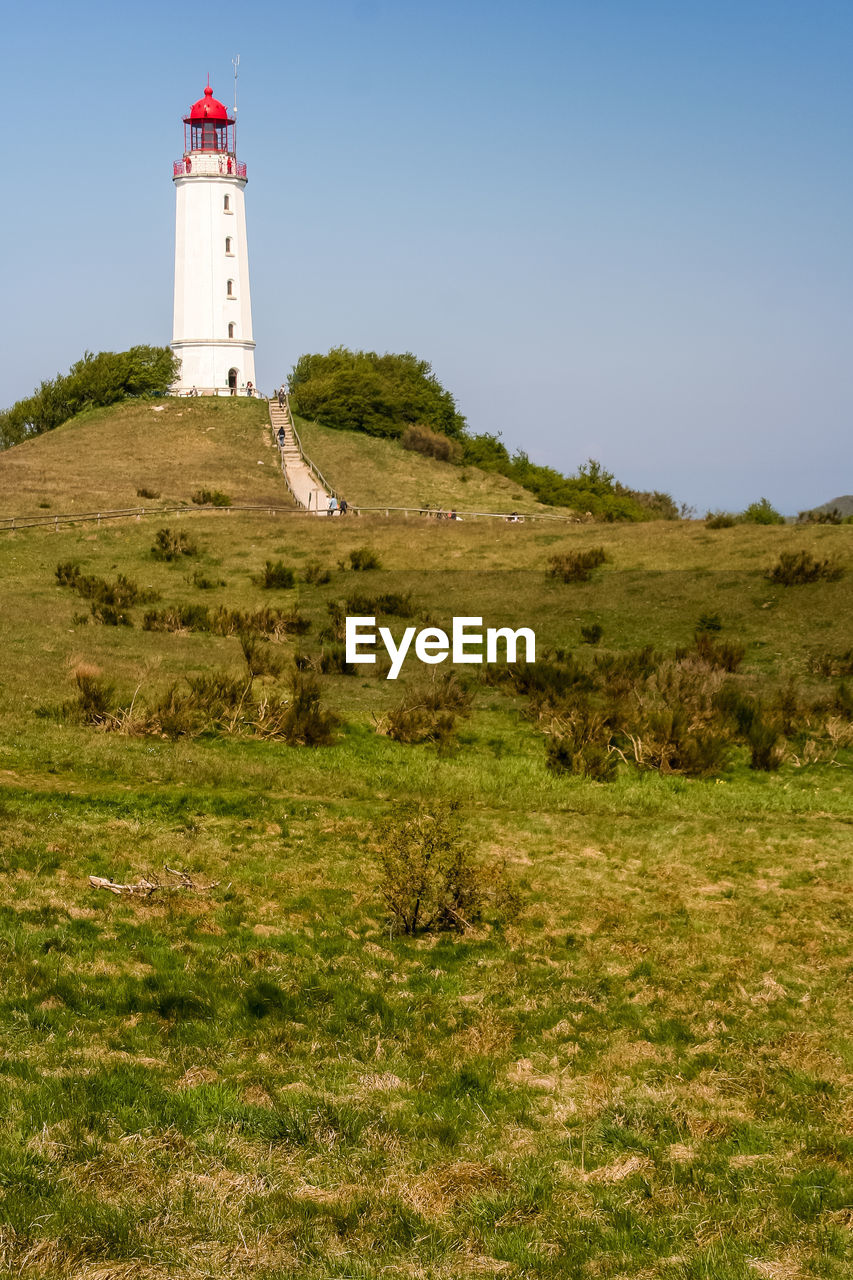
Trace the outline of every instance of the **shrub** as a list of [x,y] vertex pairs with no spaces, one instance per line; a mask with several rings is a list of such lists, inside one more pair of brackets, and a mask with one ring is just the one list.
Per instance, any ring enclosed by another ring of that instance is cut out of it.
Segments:
[[599,678],[613,693],[628,692],[649,678],[656,669],[658,662],[658,655],[650,645],[639,649],[607,654],[597,654],[594,658],[594,670]]
[[519,904],[517,892],[509,880],[504,863],[490,865],[477,858],[463,829],[458,802],[433,803],[430,808],[409,802],[381,824],[377,833],[377,853],[381,893],[393,924],[404,934],[442,930],[461,930],[480,921],[490,907],[498,917],[509,918],[517,914]]
[[93,620],[97,623],[109,626],[133,626],[132,618],[121,609],[109,604],[101,604],[93,601],[90,607]]
[[698,725],[689,707],[682,702],[646,712],[639,722],[634,733],[628,735],[636,763],[641,767],[655,769],[664,774],[679,774],[701,778],[712,776],[724,767],[728,754],[728,746],[724,737]]
[[217,490],[199,489],[191,495],[191,501],[197,505],[209,505],[222,508],[232,506],[232,500],[230,496],[221,491]]
[[250,633],[243,632],[238,635],[240,645],[250,678],[265,676],[278,677],[281,673],[285,660],[282,654],[278,653],[269,643]]
[[462,458],[462,448],[458,441],[452,440],[446,435],[434,432],[431,428],[423,424],[413,424],[406,429],[401,438],[402,447],[407,450],[414,451],[444,462],[459,463]]
[[282,610],[266,607],[252,611],[245,611],[220,607],[211,613],[211,629],[215,634],[228,635],[243,632],[253,633],[276,639],[281,639],[289,635],[305,635],[311,627],[310,620],[297,612],[287,613]]
[[295,672],[290,685],[290,697],[283,709],[278,733],[289,745],[321,746],[333,742],[333,731],[339,723],[339,717],[322,708],[320,687],[316,679],[305,673]]
[[145,487],[137,488],[136,494],[140,497],[151,500],[159,499],[161,495],[160,491],[154,491]]
[[458,715],[465,716],[470,712],[473,696],[453,672],[447,672],[440,676],[435,675],[429,680],[415,687],[394,707],[376,722],[376,731],[400,742],[410,744],[430,742],[446,744],[453,735]]
[[696,633],[719,633],[722,629],[722,622],[719,613],[709,613],[703,612],[699,617],[696,626]]
[[[701,661],[712,667],[731,673],[737,670],[745,655],[745,645],[731,641],[715,641],[708,631],[700,631],[696,633],[693,651]],[[689,655],[691,651],[678,649],[675,655],[679,659]]]
[[57,375],[55,379],[43,381],[33,395],[0,413],[0,447],[7,447],[51,429],[87,408],[108,405],[129,398],[141,396],[164,396],[177,375],[179,362],[169,347],[137,346],[125,352],[87,353],[71,367],[68,375]]
[[733,514],[721,511],[712,512],[708,511],[705,517],[706,528],[713,529],[728,528],[733,527],[736,523],[736,518]]
[[[253,672],[247,679],[235,677],[225,672],[214,672],[186,679],[184,684],[173,685],[145,717],[138,716],[131,726],[127,712],[117,716],[117,724],[125,726],[124,731],[164,734],[172,738],[225,734],[282,741],[292,745],[318,746],[329,743],[338,718],[321,707],[319,687],[314,680],[298,672],[293,674],[286,697],[272,692],[257,696],[253,687]],[[254,651],[250,655],[253,665],[257,666],[258,653]]]
[[561,734],[550,736],[546,741],[546,757],[547,767],[554,772],[571,774],[591,780],[605,782],[614,780],[618,763],[618,757],[614,749],[595,742],[584,743],[569,735]]
[[803,585],[813,583],[820,580],[835,581],[843,577],[844,569],[833,556],[819,560],[806,550],[796,552],[782,552],[775,566],[767,570],[765,575],[771,582],[784,586]]
[[[377,554],[371,549],[367,547],[355,548],[349,552],[349,568],[355,571],[364,571],[381,569],[381,562]],[[340,567],[347,567],[345,563]]]
[[345,640],[345,619],[346,615],[344,601],[328,601],[327,606],[327,611],[329,615],[329,622],[320,634],[320,638],[339,642]]
[[58,584],[70,587],[82,597],[92,601],[91,611],[95,620],[110,625],[133,625],[124,614],[125,609],[137,603],[148,603],[159,599],[159,593],[150,589],[142,589],[123,574],[118,574],[114,583],[95,575],[83,574],[76,562],[68,561],[57,565],[55,573]]
[[793,734],[804,717],[805,708],[794,677],[790,677],[786,685],[776,691],[773,704],[773,709],[778,717],[783,735],[789,735]]
[[189,631],[211,631],[211,615],[207,607],[200,604],[180,604],[159,610],[147,611],[143,619],[143,630],[172,632]]
[[776,510],[772,506],[766,498],[761,499],[749,505],[740,516],[740,522],[764,525],[780,525],[785,523],[784,517]]
[[180,530],[174,531],[166,527],[156,531],[154,544],[151,548],[151,552],[155,559],[170,562],[185,556],[193,556],[198,554],[198,548],[192,537],[185,532]]
[[383,593],[375,596],[354,594],[346,598],[346,610],[348,614],[363,616],[374,616],[380,614],[409,618],[415,615],[415,609],[412,599],[411,593]]
[[557,554],[549,558],[548,576],[557,578],[563,582],[585,582],[591,578],[593,570],[599,567],[608,559],[602,546],[582,551],[575,551]]
[[101,670],[93,665],[81,663],[77,665],[73,673],[77,691],[75,701],[64,708],[65,711],[86,724],[101,725],[108,719],[113,702],[114,686],[103,679]]
[[600,642],[604,633],[603,627],[598,623],[594,623],[586,626],[582,625],[580,629],[581,638],[583,643],[592,646],[597,646]]
[[466,420],[458,413],[453,395],[441,386],[428,363],[410,353],[398,354],[352,351],[339,346],[325,354],[301,355],[293,369],[290,380],[292,403],[295,412],[332,427],[362,431],[373,435],[399,437],[410,424],[426,423],[431,430],[458,438],[464,430]]
[[546,740],[546,757],[547,767],[557,773],[566,773],[598,781],[610,781],[615,778],[619,755],[614,747],[610,729],[604,716],[583,704],[568,718],[558,722]]
[[753,770],[770,771],[778,770],[783,760],[784,750],[777,728],[764,720],[759,706],[746,733],[746,739],[751,751],[750,766]]
[[317,660],[317,666],[322,674],[352,675],[357,673],[356,665],[347,661],[345,645],[339,644],[333,644],[328,647],[323,647]]
[[330,570],[322,568],[317,561],[310,561],[306,565],[303,571],[303,583],[314,585],[325,585],[331,581],[332,575]]
[[520,662],[506,668],[506,677],[518,693],[531,699],[535,706],[548,705],[562,701],[570,691],[593,689],[594,683],[589,672],[575,660],[572,653],[544,657],[535,663]]
[[295,575],[293,570],[287,566],[280,560],[274,562],[267,560],[261,573],[252,580],[265,589],[292,589],[295,584]]
[[224,636],[245,633],[280,639],[287,635],[303,635],[310,629],[310,620],[297,613],[288,614],[276,609],[264,608],[253,611],[232,610],[222,606],[212,610],[203,605],[191,603],[172,606],[159,611],[153,610],[145,614],[142,629],[154,631],[207,631]]
[[712,705],[714,710],[723,722],[729,722],[739,734],[745,737],[749,732],[759,712],[759,707],[755,700],[741,691],[735,682],[730,681],[723,684],[713,696]]
[[226,585],[224,580],[220,579],[214,579],[207,576],[201,570],[197,570],[193,573],[191,581],[193,585],[200,590],[209,590]]

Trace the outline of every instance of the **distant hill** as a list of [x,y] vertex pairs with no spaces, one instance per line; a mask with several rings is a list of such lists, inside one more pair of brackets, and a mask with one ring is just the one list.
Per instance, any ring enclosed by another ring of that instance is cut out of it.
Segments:
[[[81,512],[185,502],[200,488],[217,489],[229,495],[234,503],[290,505],[291,500],[278,467],[278,452],[272,448],[266,401],[224,398],[169,398],[161,400],[136,399],[84,412],[52,430],[0,452],[0,515],[16,515]],[[139,488],[161,495],[158,500],[139,496]]]
[[853,514],[853,495],[850,494],[838,497],[809,510],[816,514],[832,511],[836,508],[843,518]]

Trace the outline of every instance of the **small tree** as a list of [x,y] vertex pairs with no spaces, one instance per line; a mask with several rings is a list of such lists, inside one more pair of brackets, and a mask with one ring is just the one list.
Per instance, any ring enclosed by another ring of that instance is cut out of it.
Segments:
[[480,920],[489,903],[503,916],[514,914],[518,908],[517,894],[509,883],[503,865],[489,866],[477,859],[462,824],[458,802],[433,802],[430,808],[411,802],[403,805],[379,826],[378,859],[381,876],[381,892],[393,921],[406,934],[444,929],[460,930]]
[[785,523],[784,517],[771,505],[768,499],[763,497],[759,500],[752,503],[745,509],[740,518],[740,522],[766,525],[777,525]]

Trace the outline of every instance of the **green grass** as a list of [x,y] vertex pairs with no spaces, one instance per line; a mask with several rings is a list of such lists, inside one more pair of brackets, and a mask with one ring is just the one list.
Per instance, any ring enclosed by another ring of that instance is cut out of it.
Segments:
[[[179,520],[201,549],[187,564],[152,559],[156,518],[122,527],[0,534],[0,646],[0,917],[3,1135],[0,1139],[0,1275],[63,1278],[252,1277],[256,1280],[480,1276],[687,1280],[842,1280],[851,1273],[849,911],[850,747],[806,764],[790,744],[778,774],[753,774],[741,746],[720,778],[700,781],[621,769],[610,785],[555,775],[546,768],[542,728],[506,688],[474,684],[474,709],[448,750],[394,743],[374,731],[375,720],[423,673],[409,666],[396,686],[372,674],[321,677],[324,701],[345,720],[333,746],[314,750],[243,738],[128,737],[75,723],[58,709],[73,695],[73,667],[97,664],[125,703],[211,669],[242,670],[238,637],[143,631],[143,606],[130,606],[132,628],[78,622],[81,598],[54,580],[59,560],[114,583],[120,572],[167,607],[186,602],[248,610],[270,602],[255,579],[269,560],[294,568],[297,582],[273,602],[313,620],[308,637],[284,639],[277,651],[318,653],[329,601],[411,591],[416,625],[482,612],[487,624],[533,623],[541,643],[571,648],[584,660],[650,643],[661,650],[689,644],[700,615],[720,614],[721,636],[744,643],[743,688],[764,695],[794,677],[805,696],[819,698],[839,682],[813,673],[813,653],[849,648],[851,530],[837,527],[705,529],[691,525],[565,527],[408,521],[283,519],[193,511]],[[407,798],[458,797],[468,831],[488,858],[504,858],[522,893],[519,919],[458,934],[403,938],[388,931],[373,853],[379,823]],[[135,880],[166,865],[188,869],[213,890],[128,900],[89,888],[89,875]],[[781,551],[803,548],[845,561],[848,578],[785,590],[762,577]],[[546,575],[549,556],[597,546],[609,557],[589,583],[559,584]],[[384,568],[358,573],[337,566],[358,546],[374,548]],[[327,584],[300,582],[309,562],[333,571]],[[604,627],[596,649],[581,645],[581,625]],[[236,481],[221,474],[214,481],[238,499]]]
[[564,509],[544,506],[527,490],[506,477],[470,466],[454,466],[402,448],[400,442],[327,427],[298,418],[296,423],[305,452],[333,486],[351,505],[369,507],[429,507],[450,510],[509,513],[515,510],[522,513],[565,514]]
[[[191,495],[201,489],[224,490],[235,504],[271,503],[286,507],[292,504],[278,469],[278,456],[272,446],[266,402],[253,400],[168,398],[162,401],[141,400],[85,412],[54,430],[0,453],[0,515],[44,514],[47,504],[51,514],[158,506],[191,502]],[[138,488],[160,494],[156,500],[137,496]]]

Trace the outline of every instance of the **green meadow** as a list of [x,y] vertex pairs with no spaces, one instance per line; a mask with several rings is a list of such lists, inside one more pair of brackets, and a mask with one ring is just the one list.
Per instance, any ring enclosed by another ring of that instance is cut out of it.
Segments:
[[[852,529],[847,526],[705,528],[701,523],[574,525],[198,512],[0,535],[0,947],[3,955],[0,1166],[0,1275],[72,1280],[450,1278],[474,1276],[689,1280],[842,1280],[853,1273],[850,953]],[[405,699],[418,711],[435,680],[411,657],[395,682],[381,665],[344,670],[334,626],[351,601],[385,600],[401,611],[378,616],[390,629],[448,625],[454,613],[536,630],[544,690],[504,667],[456,669],[465,707],[430,740],[398,741],[387,729]],[[455,801],[467,840],[513,882],[517,911],[483,913],[456,928],[405,935],[388,915],[379,868],[384,830],[411,803],[429,811]],[[264,729],[263,709],[288,698],[300,671],[337,719],[327,745],[296,745]],[[668,701],[680,698],[720,750],[704,773],[653,753]],[[615,717],[606,781],[548,751]],[[764,576],[783,552],[803,550],[847,569],[846,576],[786,588]],[[187,712],[186,690],[217,672],[250,690],[233,714]],[[606,558],[585,582],[549,576],[549,558],[602,548]],[[106,607],[81,589],[81,578],[134,584],[136,600]],[[161,527],[185,533],[196,553],[158,561],[150,550]],[[240,638],[251,629],[275,673],[249,676]],[[159,886],[150,895],[115,894],[90,886],[89,876]],[[753,768],[756,722],[772,727],[771,766]],[[293,570],[293,586],[261,586],[266,562]],[[229,491],[226,461],[198,481]],[[357,571],[349,554],[367,548],[381,567]],[[736,651],[732,672],[714,665],[724,643]],[[87,712],[83,690],[103,695]]]

